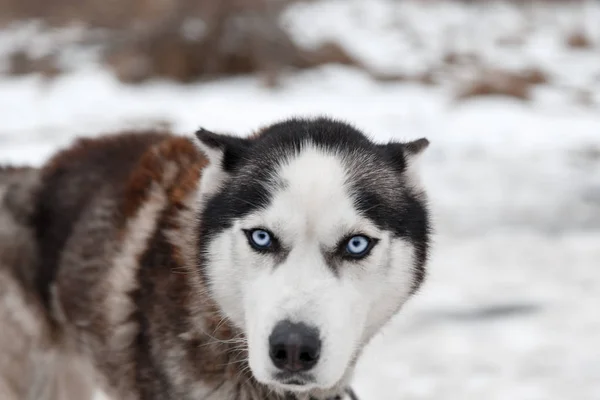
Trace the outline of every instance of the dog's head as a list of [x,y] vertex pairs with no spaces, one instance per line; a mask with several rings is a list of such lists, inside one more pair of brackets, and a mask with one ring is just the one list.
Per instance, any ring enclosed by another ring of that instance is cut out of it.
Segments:
[[250,369],[258,381],[277,389],[299,392],[333,388],[343,383],[352,369],[356,357],[367,342],[397,311],[422,282],[428,247],[429,223],[424,195],[417,178],[415,162],[428,143],[425,139],[407,143],[375,144],[359,131],[345,123],[320,118],[311,120],[293,119],[267,127],[253,137],[245,139],[200,130],[197,134],[198,144],[209,160],[200,184],[201,211],[200,226],[201,266],[211,293],[224,315],[243,332],[247,339]]

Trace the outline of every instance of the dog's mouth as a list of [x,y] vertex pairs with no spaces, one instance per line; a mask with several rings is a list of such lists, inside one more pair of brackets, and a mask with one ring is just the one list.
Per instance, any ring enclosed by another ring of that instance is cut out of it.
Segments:
[[279,372],[274,377],[276,383],[282,387],[287,390],[294,391],[304,391],[309,390],[314,387],[315,381],[314,377],[310,374],[303,373],[299,373]]

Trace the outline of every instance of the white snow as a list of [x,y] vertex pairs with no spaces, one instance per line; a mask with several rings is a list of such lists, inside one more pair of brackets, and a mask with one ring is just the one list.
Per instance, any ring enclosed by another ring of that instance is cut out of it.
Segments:
[[[452,82],[430,87],[409,83],[379,83],[356,69],[333,66],[286,75],[281,88],[266,90],[257,78],[245,77],[185,86],[159,81],[139,87],[125,87],[87,57],[73,72],[50,83],[35,77],[14,78],[0,77],[0,162],[41,164],[54,150],[69,143],[77,135],[93,135],[125,127],[146,126],[167,120],[176,132],[191,134],[198,126],[243,134],[275,120],[293,115],[325,114],[349,120],[380,141],[427,137],[433,142],[423,161],[423,173],[436,223],[436,234],[428,282],[378,339],[372,343],[359,365],[354,386],[362,400],[435,399],[600,400],[600,23],[600,3],[589,1],[577,6],[529,4],[519,7],[487,1],[472,5],[384,0],[333,0],[323,4],[299,4],[285,16],[286,25],[302,43],[311,46],[328,39],[339,40],[372,67],[387,71],[420,71],[439,62],[445,51],[465,49],[476,53],[488,64],[508,67],[539,66],[551,72],[552,81],[537,90],[532,103],[494,97],[457,103],[452,98]],[[575,28],[586,29],[596,42],[595,50],[572,50],[564,47],[564,34]],[[572,89],[587,89],[596,103],[587,107],[572,100]],[[525,39],[522,47],[497,46],[497,38],[523,34]],[[15,30],[0,32],[0,53],[15,44]]]

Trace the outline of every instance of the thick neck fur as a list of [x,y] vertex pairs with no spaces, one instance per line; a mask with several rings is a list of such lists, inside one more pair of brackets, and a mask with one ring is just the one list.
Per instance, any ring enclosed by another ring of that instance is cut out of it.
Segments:
[[109,396],[121,399],[191,399],[239,400],[339,398],[337,392],[295,396],[276,392],[254,381],[247,363],[245,338],[222,314],[212,299],[197,262],[198,209],[197,189],[207,162],[190,140],[163,133],[135,134],[131,133],[79,142],[50,161],[43,170],[43,186],[35,218],[37,239],[40,244],[39,284],[42,298],[64,340],[78,356],[86,357],[97,371],[98,381]]

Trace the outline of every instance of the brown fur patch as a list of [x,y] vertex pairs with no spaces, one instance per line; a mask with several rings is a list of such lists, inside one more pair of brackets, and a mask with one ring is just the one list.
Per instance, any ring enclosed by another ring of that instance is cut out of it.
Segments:
[[[36,237],[40,245],[40,258],[42,262],[38,271],[37,285],[45,305],[50,309],[50,286],[54,280],[63,248],[71,234],[77,221],[91,201],[98,197],[100,193],[110,192],[114,198],[121,197],[124,189],[124,183],[127,176],[149,146],[166,138],[169,134],[162,132],[126,132],[118,135],[110,135],[93,139],[80,139],[70,147],[56,154],[42,169],[41,186],[34,215],[34,223],[37,228]],[[122,225],[123,221],[114,216],[114,224]]]
[[145,199],[148,190],[152,182],[156,182],[166,190],[171,203],[180,203],[187,192],[196,187],[200,174],[200,170],[206,165],[207,161],[189,139],[181,137],[171,137],[161,142],[145,153],[138,164],[129,177],[124,198],[124,213],[125,217],[131,217]]

